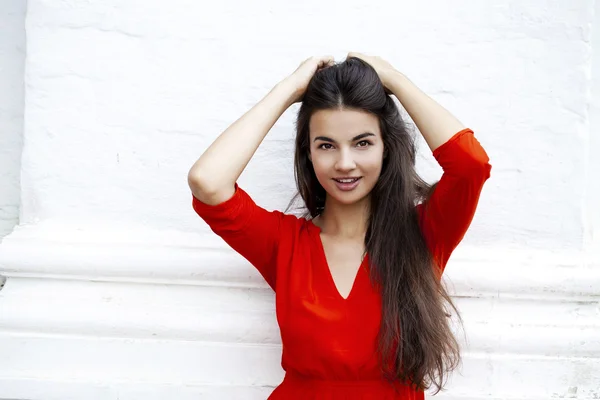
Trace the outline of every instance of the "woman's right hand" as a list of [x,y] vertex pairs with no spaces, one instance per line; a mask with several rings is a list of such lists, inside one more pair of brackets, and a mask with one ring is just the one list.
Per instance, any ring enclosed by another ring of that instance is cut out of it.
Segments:
[[292,75],[288,76],[285,80],[295,88],[296,96],[293,103],[301,101],[310,81],[316,72],[320,69],[335,65],[334,57],[330,55],[327,56],[313,56],[302,62]]

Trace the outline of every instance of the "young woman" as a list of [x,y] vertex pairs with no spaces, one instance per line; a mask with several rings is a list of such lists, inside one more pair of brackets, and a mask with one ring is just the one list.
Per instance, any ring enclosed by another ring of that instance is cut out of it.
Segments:
[[[294,73],[275,86],[269,94],[219,136],[190,169],[188,179],[193,195],[193,208],[212,230],[255,266],[276,293],[276,310],[283,345],[282,366],[286,372],[284,380],[272,393],[269,399],[424,399],[424,389],[442,389],[449,374],[460,362],[459,346],[451,330],[447,310],[456,310],[440,279],[448,259],[465,234],[473,218],[483,184],[490,176],[489,158],[470,130],[383,59],[350,52],[344,62],[336,64],[331,56],[313,57],[303,62]],[[304,218],[259,207],[236,182],[270,128],[289,106],[301,100],[298,117],[294,165],[297,186],[307,211]],[[415,139],[403,121],[391,94],[395,95],[410,115],[444,172],[436,186],[425,183],[415,172]]]

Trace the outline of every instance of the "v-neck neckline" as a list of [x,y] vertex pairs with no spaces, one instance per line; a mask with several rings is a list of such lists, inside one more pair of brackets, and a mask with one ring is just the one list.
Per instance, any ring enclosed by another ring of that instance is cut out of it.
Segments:
[[361,273],[367,261],[368,253],[364,256],[355,275],[353,282],[347,297],[343,297],[338,288],[333,277],[327,258],[321,236],[321,228],[315,224],[311,219],[308,223],[314,227],[314,238],[318,249],[320,261],[320,265],[324,271],[324,275],[326,275],[326,279],[329,283],[329,285],[336,296],[338,298],[343,302],[348,302],[352,297],[358,286]]

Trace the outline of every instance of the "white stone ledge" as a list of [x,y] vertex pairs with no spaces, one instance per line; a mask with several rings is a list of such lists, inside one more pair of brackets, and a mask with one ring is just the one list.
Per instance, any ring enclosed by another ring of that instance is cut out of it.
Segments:
[[273,293],[265,290],[239,288],[136,284],[9,278],[4,288],[0,293],[0,330],[16,332],[30,332],[111,337],[144,338],[159,338],[171,340],[212,341],[279,344],[280,336],[276,322]]
[[[280,348],[273,346],[256,346],[178,341],[42,336],[12,335],[0,332],[0,344],[4,350],[0,370],[0,397],[35,399],[72,398],[73,394],[80,394],[79,398],[128,399],[157,399],[171,390],[181,398],[205,392],[207,398],[221,399],[223,393],[230,393],[241,398],[265,398],[264,394],[282,381],[283,373],[280,367]],[[445,393],[446,399],[546,399],[570,396],[576,387],[577,399],[594,399],[600,386],[600,359],[589,357],[557,357],[464,353],[462,368],[453,374]],[[44,387],[50,391],[42,397],[40,391]],[[22,384],[28,381],[37,383],[30,386]],[[109,397],[94,397],[103,394]]]
[[[60,222],[46,221],[39,224],[20,226],[0,243],[0,273],[8,277],[30,277],[171,284],[217,286],[221,285],[254,288],[268,288],[261,276],[248,262],[232,250],[219,238],[208,230],[198,233],[188,233],[177,231],[152,231],[148,229],[99,224],[76,226]],[[583,254],[575,251],[547,251],[528,249],[478,248],[461,243],[451,258],[444,275],[452,292],[458,296],[493,297],[522,297],[537,300],[560,298],[581,301],[595,301],[600,295],[600,262],[592,261]]]
[[8,277],[14,276],[75,279],[124,282],[173,283],[195,285],[221,285],[225,283],[236,286],[255,287],[268,287],[258,273],[240,256],[229,248],[221,239],[211,232],[198,234],[175,231],[153,231],[146,229],[127,227],[95,225],[86,229],[58,223],[46,222],[35,225],[18,226],[14,232],[4,238],[0,246],[0,273]]
[[[0,333],[33,335],[40,334],[91,337],[175,340],[201,342],[216,342],[280,346],[280,335],[276,320],[273,293],[269,291],[243,288],[135,284],[10,278],[0,294]],[[565,356],[587,356],[600,357],[600,320],[597,315],[598,303],[588,302],[537,301],[472,297],[457,299],[456,303],[464,320],[464,332],[457,329],[457,334],[465,349],[478,352]]]
[[163,400],[167,399],[182,400],[212,399],[219,400],[265,400],[274,388],[270,387],[231,385],[191,385],[186,383],[164,384],[153,382],[105,382],[101,383],[85,381],[59,380],[46,380],[26,378],[13,379],[0,377],[0,396],[0,400],[136,400]]
[[[116,382],[97,383],[81,381],[59,380],[45,381],[34,379],[6,379],[0,378],[0,391],[7,394],[0,400],[78,400],[82,399],[91,400],[162,400],[166,399],[189,400],[207,399],[224,400],[265,400],[274,388],[269,386],[213,385],[169,384],[154,383]],[[547,400],[551,398],[546,395],[506,395],[500,396],[485,394],[476,395],[470,394],[464,395],[442,392],[431,398],[442,400]],[[588,400],[598,399],[598,392],[591,390],[581,391],[577,388],[572,387],[564,392],[556,393],[553,398]]]

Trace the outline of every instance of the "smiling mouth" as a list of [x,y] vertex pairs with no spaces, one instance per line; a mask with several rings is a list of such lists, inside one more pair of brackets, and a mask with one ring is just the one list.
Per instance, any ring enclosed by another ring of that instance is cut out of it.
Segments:
[[341,183],[352,183],[362,178],[363,177],[357,177],[355,178],[333,178],[334,181]]

